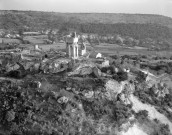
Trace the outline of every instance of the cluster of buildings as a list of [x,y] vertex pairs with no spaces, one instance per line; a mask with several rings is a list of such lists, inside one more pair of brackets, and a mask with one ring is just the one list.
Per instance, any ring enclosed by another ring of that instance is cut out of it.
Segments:
[[20,35],[16,33],[13,33],[13,34],[9,32],[5,32],[4,30],[0,30],[0,37],[3,38],[9,38],[13,39],[20,38]]

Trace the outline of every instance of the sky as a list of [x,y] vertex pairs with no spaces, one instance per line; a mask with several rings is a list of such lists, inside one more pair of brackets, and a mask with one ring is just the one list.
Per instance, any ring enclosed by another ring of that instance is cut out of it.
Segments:
[[157,14],[172,17],[172,0],[0,0],[0,9],[3,10],[25,10],[44,11],[65,12],[80,12],[78,13],[84,12],[91,13],[89,12],[106,13],[131,13],[152,14]]

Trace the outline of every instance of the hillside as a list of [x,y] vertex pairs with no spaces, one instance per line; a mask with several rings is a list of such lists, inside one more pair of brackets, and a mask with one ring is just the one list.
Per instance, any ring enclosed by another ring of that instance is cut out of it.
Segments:
[[172,18],[159,15],[155,15],[141,14],[124,14],[106,13],[79,13],[77,14],[61,14],[68,18],[73,17],[75,17],[83,22],[92,23],[103,23],[107,24],[124,23],[137,23],[142,24],[151,23],[158,24],[172,28]]
[[67,34],[70,30],[74,30],[80,33],[97,34],[102,36],[110,34],[111,35],[120,35],[124,37],[128,36],[138,40],[143,40],[149,38],[153,39],[157,41],[164,41],[169,44],[170,40],[172,37],[172,18],[167,17],[158,15],[136,14],[123,14],[101,13],[62,13],[52,12],[30,11],[6,11],[0,10],[0,29],[4,29],[14,31],[12,30],[23,31],[44,31],[52,29],[58,29],[60,34]]
[[[172,18],[164,16],[159,15],[143,14],[125,14],[107,13],[64,13],[52,12],[26,11],[7,11],[1,10],[0,12],[0,16],[1,18],[4,17],[4,15],[10,14],[14,14],[21,17],[21,16],[27,19],[32,22],[33,21],[40,19],[44,22],[44,20],[55,21],[60,21],[61,19],[61,22],[66,21],[64,22],[68,21],[84,23],[102,23],[106,24],[125,23],[135,23],[144,24],[148,23],[159,24],[163,26],[167,26],[170,28],[172,28]],[[1,23],[2,23],[3,20],[1,19]]]

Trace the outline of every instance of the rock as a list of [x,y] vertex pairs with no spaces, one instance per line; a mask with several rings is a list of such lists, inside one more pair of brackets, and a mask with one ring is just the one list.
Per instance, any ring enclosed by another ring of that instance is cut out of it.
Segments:
[[40,66],[40,63],[35,63],[34,66],[34,70],[38,71]]
[[89,91],[87,94],[86,92],[84,96],[87,98],[92,98],[94,94],[94,92],[93,91]]
[[42,83],[38,81],[37,83],[39,89],[40,88],[42,84],[40,84]]
[[116,98],[117,94],[121,93],[122,89],[123,89],[122,85],[118,82],[114,80],[108,80],[105,85],[105,87],[108,93],[109,92],[111,96],[111,98]]
[[112,100],[111,95],[109,92],[105,92],[104,96],[105,94],[105,96],[108,100]]
[[93,71],[93,67],[96,67],[94,63],[81,63],[76,67],[75,68],[72,72],[68,73],[68,76],[77,75],[88,75],[92,73]]
[[71,90],[71,87],[67,87],[66,89],[67,91]]
[[110,65],[109,64],[109,60],[105,59],[102,63],[102,65],[100,66],[105,67],[109,67]]
[[15,119],[15,112],[12,110],[11,110],[7,112],[6,117],[7,121],[9,122]]
[[98,78],[102,76],[102,72],[100,71],[101,70],[96,67],[94,67],[93,70],[94,76]]
[[58,58],[60,59],[56,59],[52,61],[53,60],[47,61],[42,63],[41,68],[45,73],[49,73],[47,72],[52,73],[58,73],[63,71],[67,69],[69,66],[68,66],[71,61],[70,59],[64,58]]
[[62,104],[63,103],[67,103],[68,102],[68,98],[64,96],[58,99],[58,103]]
[[79,103],[78,106],[81,110],[83,108],[82,104]]
[[32,68],[35,63],[33,62],[27,62],[23,64],[25,70],[27,70],[31,68],[31,66]]
[[16,70],[20,68],[21,67],[17,64],[9,64],[9,62],[6,66],[6,71],[8,72]]

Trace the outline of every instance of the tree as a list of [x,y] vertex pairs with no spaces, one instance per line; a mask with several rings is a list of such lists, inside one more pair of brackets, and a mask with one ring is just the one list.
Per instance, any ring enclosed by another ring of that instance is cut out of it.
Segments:
[[23,36],[24,30],[23,26],[22,28],[21,26],[18,31],[19,35],[22,36]]
[[124,41],[124,44],[128,45],[132,45],[134,40],[134,39],[130,37],[126,37]]
[[116,38],[116,43],[122,45],[124,40],[123,39],[122,37],[118,36]]
[[50,30],[48,34],[48,38],[51,42],[52,40],[52,43],[54,43],[56,39],[56,37],[53,33],[52,35],[52,30]]

